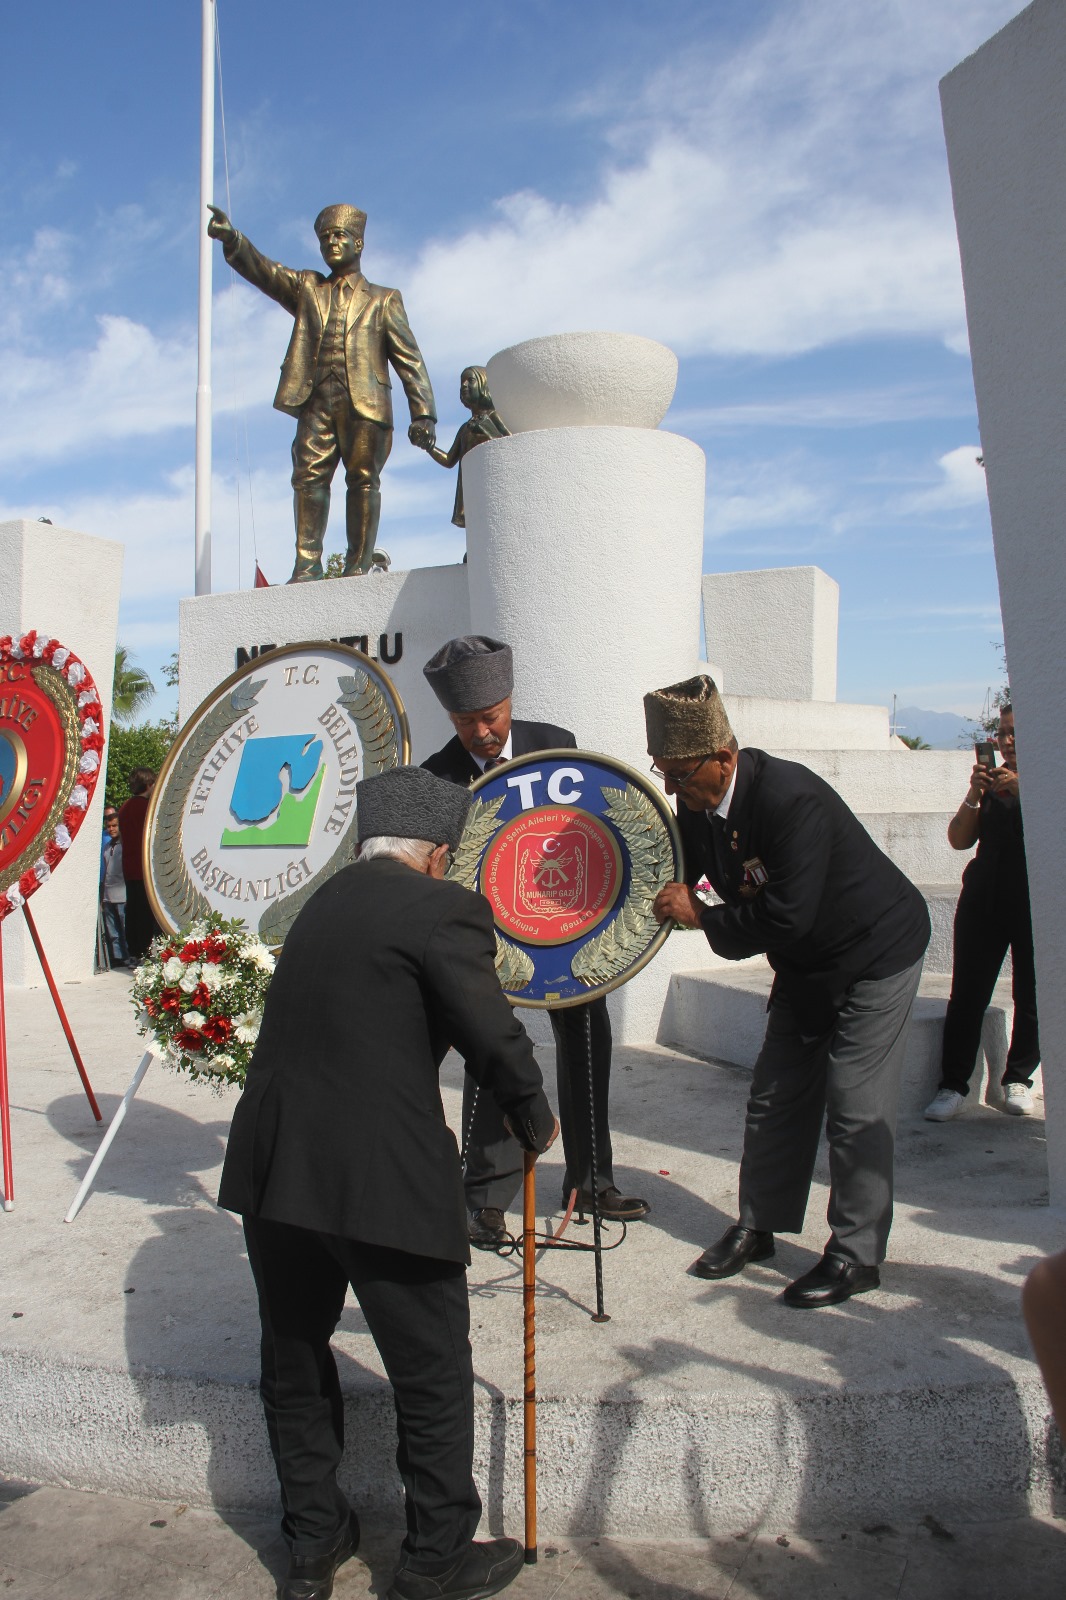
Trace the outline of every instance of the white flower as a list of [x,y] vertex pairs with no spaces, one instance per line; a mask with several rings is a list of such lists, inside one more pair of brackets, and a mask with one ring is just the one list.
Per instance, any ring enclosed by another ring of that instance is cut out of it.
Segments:
[[85,719],[81,726],[81,731],[83,736],[94,734],[99,731],[99,724],[91,717]]
[[100,757],[98,752],[94,750],[88,750],[83,753],[79,763],[79,771],[86,774],[97,771],[100,765]]
[[203,1014],[195,1010],[191,1010],[182,1014],[182,1021],[184,1026],[188,1028],[199,1028],[203,1026],[205,1019]]
[[76,687],[84,681],[86,676],[86,671],[84,667],[80,662],[72,661],[68,667],[66,675],[68,680],[72,686]]
[[15,884],[6,891],[6,897],[12,909],[17,909],[25,903],[24,897]]
[[61,669],[66,664],[70,657],[71,652],[67,647],[61,646],[57,646],[53,653],[52,664],[57,669]]
[[88,802],[88,793],[83,785],[79,784],[74,787],[71,793],[69,804],[75,809],[84,810]]
[[213,1059],[213,1065],[214,1069],[223,1072],[232,1068],[235,1064],[235,1060],[233,1056],[226,1053],[217,1053]]
[[[81,692],[78,697],[78,704],[79,708],[83,708],[88,705],[99,702],[99,695],[94,686]],[[68,657],[70,652],[65,652]]]
[[214,963],[204,962],[202,969],[201,980],[209,993],[215,993],[223,984],[223,975],[218,965]]
[[41,858],[33,865],[33,870],[39,884],[44,883],[51,875],[51,871],[47,863]]
[[21,661],[25,658],[19,641],[13,641],[10,653],[13,659]]
[[185,965],[178,956],[173,956],[162,965],[162,977],[169,984],[175,984],[185,971]]
[[214,965],[211,969],[217,976],[217,986],[219,990],[229,989],[240,983],[241,979],[239,972],[233,969],[224,969]]
[[56,828],[54,838],[58,848],[65,851],[71,846],[72,839],[68,829],[61,823]]
[[40,659],[51,642],[47,637],[38,636],[34,643],[33,650],[33,655],[36,659]]
[[266,972],[273,972],[275,965],[275,958],[267,947],[260,942],[256,941],[250,945],[246,951],[242,952],[246,959],[251,960],[255,966]]
[[258,1009],[253,1009],[234,1018],[234,1033],[240,1043],[252,1044],[257,1040],[263,1013]]
[[194,962],[183,966],[183,971],[178,981],[178,986],[183,992],[190,993],[196,988],[200,980],[200,967],[198,963]]

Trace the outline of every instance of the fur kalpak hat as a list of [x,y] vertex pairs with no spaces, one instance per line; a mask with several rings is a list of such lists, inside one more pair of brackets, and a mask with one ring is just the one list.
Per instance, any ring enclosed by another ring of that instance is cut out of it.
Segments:
[[424,665],[423,672],[439,702],[447,712],[468,713],[496,705],[512,693],[514,681],[512,652],[510,645],[486,636],[462,636],[449,641]]
[[356,786],[357,826],[359,843],[382,836],[428,841],[434,845],[445,844],[455,851],[471,804],[467,788],[437,777],[417,766],[402,766],[360,781]]
[[671,760],[700,756],[729,747],[734,737],[722,699],[713,680],[707,674],[698,676],[644,695],[644,703],[649,754],[656,758]]
[[315,219],[314,228],[316,235],[320,238],[327,229],[340,228],[352,233],[355,238],[363,238],[367,219],[366,213],[353,206],[346,204],[338,204],[325,207]]

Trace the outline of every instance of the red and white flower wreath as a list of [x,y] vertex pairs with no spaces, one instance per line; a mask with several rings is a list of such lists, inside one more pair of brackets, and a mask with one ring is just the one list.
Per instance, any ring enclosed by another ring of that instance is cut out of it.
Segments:
[[17,909],[47,880],[70,846],[83,822],[99,778],[105,745],[100,697],[90,672],[74,653],[58,641],[32,630],[19,638],[0,636],[0,668],[10,662],[46,663],[63,676],[76,701],[79,723],[80,751],[76,779],[61,818],[38,859],[0,897],[0,919]]

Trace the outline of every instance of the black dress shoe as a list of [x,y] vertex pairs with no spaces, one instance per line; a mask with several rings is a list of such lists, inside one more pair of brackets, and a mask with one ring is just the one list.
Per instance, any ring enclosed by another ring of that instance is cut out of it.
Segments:
[[328,1600],[333,1591],[335,1574],[338,1567],[352,1556],[358,1548],[360,1536],[359,1522],[354,1512],[350,1512],[349,1521],[333,1551],[324,1555],[309,1557],[292,1556],[288,1572],[279,1592],[279,1600]]
[[[642,1219],[649,1214],[651,1208],[648,1202],[641,1198],[624,1196],[614,1185],[598,1192],[599,1212],[602,1219],[628,1222]],[[591,1216],[592,1210],[592,1191],[579,1191],[575,1203],[575,1209]],[[563,1201],[564,1211],[569,1202],[568,1194]]]
[[819,1263],[810,1271],[786,1287],[783,1294],[784,1302],[797,1308],[813,1308],[840,1303],[855,1294],[870,1291],[880,1286],[879,1268],[854,1263],[836,1254],[826,1252]]
[[750,1229],[738,1223],[730,1227],[717,1242],[702,1253],[689,1269],[692,1274],[705,1279],[721,1279],[737,1274],[751,1261],[761,1261],[772,1257],[775,1252],[774,1233]]
[[475,1247],[492,1249],[507,1241],[508,1235],[504,1214],[501,1209],[492,1207],[474,1209],[470,1214],[468,1222],[468,1230],[470,1241]]
[[413,1573],[402,1568],[396,1574],[385,1600],[486,1600],[508,1586],[523,1568],[523,1548],[515,1539],[501,1538],[495,1540],[473,1543],[447,1572],[431,1576]]

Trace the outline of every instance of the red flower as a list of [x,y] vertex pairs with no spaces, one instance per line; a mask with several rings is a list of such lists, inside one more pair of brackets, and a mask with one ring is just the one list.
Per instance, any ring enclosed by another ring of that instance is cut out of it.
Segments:
[[20,891],[26,898],[38,888],[38,880],[33,870],[29,870],[20,877],[18,885]]
[[218,964],[224,959],[228,948],[225,942],[214,934],[210,934],[203,943],[203,959],[213,964]]
[[63,813],[63,822],[72,836],[78,831],[84,819],[85,811],[69,805]]
[[202,1029],[203,1035],[212,1042],[221,1044],[227,1042],[232,1032],[232,1023],[229,1018],[220,1015],[207,1018]]
[[175,1034],[174,1041],[182,1050],[188,1053],[198,1053],[202,1051],[206,1042],[204,1034],[198,1029],[192,1028],[184,1028]]
[[190,941],[178,952],[181,960],[185,963],[188,964],[198,959],[202,953],[202,946],[200,942],[194,941]]
[[190,1009],[205,1011],[209,1009],[211,1002],[211,996],[206,986],[201,982],[196,987],[190,996]]
[[183,1009],[183,994],[177,987],[167,987],[162,990],[158,1001],[164,1010],[177,1013]]
[[98,731],[90,734],[81,734],[81,742],[84,749],[102,751],[104,744],[104,737],[102,733]]
[[47,847],[44,853],[44,859],[46,863],[50,868],[54,868],[64,853],[60,849],[53,840]]
[[32,630],[19,640],[19,644],[24,656],[28,658],[32,655],[33,646],[37,637],[37,630]]
[[146,996],[143,1002],[144,1008],[150,1017],[154,1018],[159,1015],[159,1008],[151,996]]
[[13,641],[10,635],[0,636],[0,656],[6,657],[10,655]]
[[165,962],[173,958],[177,953],[172,946],[167,946],[160,954],[158,958],[161,962]]

